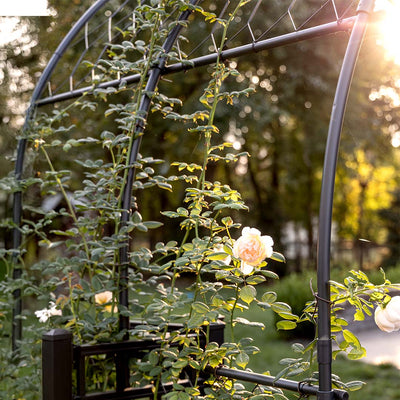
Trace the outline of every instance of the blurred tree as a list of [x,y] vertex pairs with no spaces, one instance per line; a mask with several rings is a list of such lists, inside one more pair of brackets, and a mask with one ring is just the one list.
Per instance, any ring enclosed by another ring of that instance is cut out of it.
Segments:
[[396,190],[393,195],[392,203],[388,207],[381,210],[380,215],[383,220],[383,223],[386,225],[388,233],[386,243],[389,249],[389,255],[385,258],[382,267],[390,267],[397,266],[400,261],[400,191]]

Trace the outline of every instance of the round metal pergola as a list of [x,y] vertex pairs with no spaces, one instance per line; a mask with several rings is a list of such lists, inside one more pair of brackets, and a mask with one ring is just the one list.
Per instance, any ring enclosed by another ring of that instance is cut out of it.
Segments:
[[[167,65],[167,55],[175,44],[184,24],[178,23],[168,36],[163,45],[163,55],[158,58],[149,72],[147,84],[140,103],[140,112],[147,118],[152,99],[146,94],[155,90],[162,76],[192,69],[214,63],[218,57],[226,60],[342,31],[351,32],[337,85],[331,116],[325,151],[319,213],[318,244],[317,256],[318,264],[318,333],[317,356],[319,367],[319,386],[317,391],[309,394],[316,394],[318,399],[346,398],[347,393],[332,389],[331,373],[332,353],[330,314],[330,254],[333,198],[336,168],[341,132],[350,85],[365,31],[374,7],[374,0],[361,0],[353,15],[347,16],[352,1],[347,2],[349,6],[340,16],[334,0],[328,0],[320,7],[332,7],[335,18],[330,22],[320,25],[309,27],[310,17],[303,24],[297,25],[293,19],[293,10],[296,0],[292,1],[277,22],[284,18],[292,20],[293,31],[271,37],[268,29],[256,38],[252,26],[252,20],[263,0],[258,0],[247,20],[237,31],[247,30],[252,38],[250,42],[236,46],[227,46],[207,54],[197,55],[173,64]],[[74,85],[70,75],[68,89],[44,97],[43,94],[61,58],[72,44],[79,33],[85,31],[86,49],[89,47],[87,41],[88,23],[110,0],[98,0],[81,17],[62,41],[47,65],[33,93],[23,129],[27,131],[38,107],[75,98],[85,94],[89,94],[96,88],[118,87],[122,83],[128,85],[139,81],[139,75],[128,75],[93,86]],[[132,188],[135,178],[135,167],[130,167],[124,184],[122,206],[121,225],[127,223],[131,217]],[[119,301],[121,305],[128,306],[128,294],[126,282],[128,277],[128,242],[120,248],[120,292]],[[22,313],[21,291],[17,289],[14,293],[13,348],[16,349],[22,336],[21,320],[17,317]],[[135,126],[133,134],[137,139],[133,141],[129,153],[129,166],[135,164],[145,129],[143,122],[139,121]],[[16,180],[22,180],[27,140],[23,138],[19,142],[15,170]],[[13,218],[15,226],[21,226],[22,204],[22,192],[18,191],[14,193]],[[223,367],[215,373],[225,376],[256,382],[258,378],[244,372],[238,373]],[[21,247],[22,235],[19,229],[15,228],[13,232],[13,249]],[[120,329],[126,329],[129,325],[129,317],[120,316]],[[178,21],[187,21],[191,13],[189,8],[178,16]],[[15,255],[14,279],[18,279],[22,274]],[[287,388],[298,391],[300,385],[289,381]],[[115,17],[120,10],[128,6],[126,0],[109,18]],[[213,30],[204,39],[213,42]],[[226,2],[220,13],[224,13],[229,2]],[[190,5],[195,6],[199,0],[191,0]],[[320,9],[312,15],[317,15]]]

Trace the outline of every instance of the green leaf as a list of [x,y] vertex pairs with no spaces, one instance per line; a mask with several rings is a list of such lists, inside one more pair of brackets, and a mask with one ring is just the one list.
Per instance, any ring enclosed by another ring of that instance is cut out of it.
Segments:
[[255,298],[257,294],[257,293],[256,289],[252,286],[243,286],[245,287],[241,288],[239,295],[240,298],[248,304],[250,304]]
[[265,276],[269,278],[275,279],[279,279],[279,276],[275,273],[271,271],[267,270],[262,270],[261,268],[260,272]]
[[199,389],[191,387],[187,387],[184,389],[187,394],[188,392],[188,395],[193,396],[190,398],[195,398],[195,396],[200,396],[201,393],[200,393]]
[[290,330],[296,328],[297,324],[298,323],[291,321],[287,320],[278,321],[276,325],[278,330]]
[[357,337],[350,331],[346,329],[344,330],[343,331],[343,336],[346,342],[357,348],[361,348],[360,342],[359,341]]
[[226,217],[222,218],[221,222],[226,226],[230,226],[234,223],[233,222],[232,218],[228,216],[229,217]]
[[227,275],[223,277],[227,282],[231,282],[239,285],[243,283],[244,281],[244,279],[240,277],[231,275]]
[[159,375],[162,371],[162,367],[161,366],[157,366],[153,368],[152,368],[149,373],[150,376],[155,376]]
[[291,347],[294,352],[299,353],[303,353],[305,348],[303,344],[299,343],[293,343]]
[[103,289],[103,287],[102,283],[100,279],[96,274],[95,276],[93,276],[92,280],[91,284],[92,282],[93,289],[97,292]]
[[135,211],[132,216],[132,221],[137,224],[142,222],[142,218],[141,214],[137,211]]
[[149,361],[151,365],[155,366],[157,365],[159,361],[159,357],[158,354],[153,351],[149,354]]
[[359,348],[353,348],[347,355],[349,359],[353,360],[357,360],[362,358],[366,356],[366,352],[365,348],[361,347]]
[[187,366],[188,362],[187,360],[178,360],[172,364],[173,368],[177,368],[181,369]]
[[174,381],[173,386],[174,390],[183,390],[185,389],[184,386],[175,382]]
[[364,312],[363,314],[362,310],[359,309],[355,312],[354,317],[354,321],[363,321],[365,319]]
[[259,322],[250,321],[244,318],[238,317],[233,321],[237,324],[239,324],[249,326],[258,327],[264,329],[265,327],[265,325],[263,323]]
[[147,221],[142,223],[144,224],[143,225],[147,227],[145,228],[152,229],[153,229],[163,226],[163,223],[156,221]]
[[214,261],[219,260],[223,260],[227,258],[228,256],[228,254],[224,252],[214,252],[216,253],[211,253],[211,254],[207,256],[209,260],[213,260]]
[[284,256],[280,253],[277,252],[273,252],[270,258],[271,259],[275,261],[282,262],[286,262],[286,260]]
[[210,310],[208,306],[205,304],[201,302],[195,302],[192,304],[192,308],[196,313],[201,314],[205,314]]
[[272,304],[271,303],[271,307],[274,312],[278,313],[283,312],[287,313],[291,313],[291,308],[288,304],[281,302],[276,302]]
[[347,390],[354,391],[361,389],[366,383],[362,381],[352,381],[345,383],[345,387]]
[[250,285],[254,285],[262,283],[266,281],[266,279],[264,276],[260,275],[252,275],[246,278],[246,283]]
[[261,300],[266,303],[269,304],[271,304],[275,302],[277,298],[277,296],[275,292],[274,292],[268,291],[270,292],[265,292],[262,296]]
[[240,367],[244,369],[247,365],[249,361],[249,356],[244,352],[240,352],[237,356],[235,360],[236,364]]
[[188,328],[191,329],[195,329],[203,325],[205,320],[205,316],[196,313],[189,319],[188,324]]
[[168,190],[168,191],[172,192],[172,185],[169,184],[164,182],[157,182],[157,186],[161,188],[162,189]]

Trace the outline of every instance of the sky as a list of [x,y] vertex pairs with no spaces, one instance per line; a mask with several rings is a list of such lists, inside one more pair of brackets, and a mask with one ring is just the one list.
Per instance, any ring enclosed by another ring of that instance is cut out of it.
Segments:
[[5,16],[9,17],[16,16],[42,16],[49,15],[47,8],[47,0],[0,0],[0,16]]

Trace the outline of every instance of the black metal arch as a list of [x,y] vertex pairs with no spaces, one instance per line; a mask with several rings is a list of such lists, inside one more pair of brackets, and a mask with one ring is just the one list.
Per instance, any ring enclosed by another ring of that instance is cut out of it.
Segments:
[[[182,28],[180,23],[170,32],[163,46],[164,54],[158,60],[150,71],[145,93],[150,92],[155,89],[161,76],[200,66],[214,63],[218,55],[223,59],[227,59],[308,39],[319,36],[341,31],[351,31],[351,33],[338,82],[332,110],[325,153],[320,203],[317,258],[318,262],[318,337],[317,354],[319,369],[319,389],[306,389],[297,382],[282,380],[260,381],[261,377],[246,372],[220,368],[215,371],[216,375],[273,385],[305,394],[315,394],[319,400],[347,399],[347,393],[332,389],[331,371],[332,351],[330,317],[330,252],[333,198],[335,177],[340,138],[346,105],[351,82],[357,59],[369,18],[374,8],[375,0],[360,0],[356,16],[331,23],[287,34],[196,58],[187,62],[165,66],[167,55],[171,50]],[[27,113],[23,130],[28,129],[37,107],[74,98],[91,91],[92,86],[41,99],[39,99],[58,62],[72,41],[85,25],[109,0],[98,0],[79,20],[60,44],[44,71],[34,91]],[[135,169],[131,167],[124,183],[121,222],[126,223],[130,217],[132,187],[135,175]],[[22,192],[14,193],[13,218],[15,226],[13,233],[13,245],[15,250],[20,247],[22,238],[20,230],[22,207]],[[128,293],[126,287],[128,271],[128,243],[120,249],[121,268],[120,273],[121,288],[119,300],[122,305],[128,306]],[[22,337],[21,321],[17,317],[21,312],[21,292],[17,289],[14,293],[13,350],[18,349],[18,342]],[[137,158],[144,130],[143,123],[138,122],[134,129],[134,140],[129,151],[129,165],[133,166]],[[15,172],[16,180],[22,180],[26,139],[21,139],[18,144],[18,148]],[[103,83],[98,86],[102,88],[120,85],[122,81],[129,83],[137,82],[139,76],[133,75],[120,79]],[[146,117],[152,100],[145,94],[141,98],[140,109]],[[129,325],[129,317],[120,317],[120,329],[127,329]],[[21,268],[15,267],[12,278],[16,279],[21,276]],[[179,20],[186,20],[191,13],[188,9],[180,15]],[[191,0],[191,4],[195,5],[199,0]],[[17,264],[17,254],[14,263]]]

